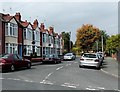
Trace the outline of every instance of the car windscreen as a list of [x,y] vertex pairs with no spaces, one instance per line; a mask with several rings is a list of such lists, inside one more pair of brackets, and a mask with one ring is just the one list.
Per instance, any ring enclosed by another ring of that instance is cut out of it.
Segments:
[[96,55],[94,54],[83,54],[83,57],[90,58],[96,58]]
[[64,55],[66,56],[71,56],[72,54],[71,53],[67,53],[67,54]]

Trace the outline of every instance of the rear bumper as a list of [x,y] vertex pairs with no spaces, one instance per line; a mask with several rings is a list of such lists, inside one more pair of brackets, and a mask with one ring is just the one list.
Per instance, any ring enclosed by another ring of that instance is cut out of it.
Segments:
[[99,67],[100,65],[100,63],[98,62],[79,62],[79,65],[82,66],[90,66]]

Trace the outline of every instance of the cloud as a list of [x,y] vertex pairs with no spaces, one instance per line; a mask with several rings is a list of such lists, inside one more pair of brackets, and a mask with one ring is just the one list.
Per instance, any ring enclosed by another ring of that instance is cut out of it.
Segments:
[[[23,20],[27,20],[33,22],[33,20],[37,18],[39,21],[40,22],[45,22],[46,28],[47,28],[52,25],[54,25],[55,29],[55,31],[59,33],[63,31],[69,32],[70,30],[72,34],[72,35],[71,39],[74,43],[76,39],[76,30],[84,24],[88,24],[88,23],[92,24],[97,27],[101,29],[106,31],[109,35],[116,34],[118,33],[118,3],[116,2],[36,2],[30,3],[26,2],[16,2],[18,3],[12,2],[5,2],[7,3],[2,3],[2,7],[6,10],[6,13],[10,13],[15,14],[16,12],[20,12],[22,14],[22,18]],[[12,11],[9,10],[10,7],[12,7]],[[3,11],[1,10],[0,10],[1,12]]]

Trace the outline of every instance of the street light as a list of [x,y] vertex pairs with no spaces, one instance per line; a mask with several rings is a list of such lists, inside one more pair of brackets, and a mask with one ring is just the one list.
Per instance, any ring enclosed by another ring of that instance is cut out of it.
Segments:
[[70,38],[69,43],[69,48],[71,53],[71,30],[69,33],[69,38],[70,36],[69,40]]
[[98,41],[96,41],[96,49],[98,53]]

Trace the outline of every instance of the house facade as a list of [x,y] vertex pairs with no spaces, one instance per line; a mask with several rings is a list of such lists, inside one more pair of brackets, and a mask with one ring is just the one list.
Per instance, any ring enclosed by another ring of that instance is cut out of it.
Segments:
[[39,24],[37,19],[35,20],[34,20],[33,24],[32,24],[26,20],[25,21],[21,20],[21,16],[20,13],[17,13],[13,16],[8,15],[10,14],[4,14],[0,13],[0,54],[7,53],[16,53],[22,56],[30,56],[32,52],[33,53],[37,53],[38,54],[36,55],[41,57],[45,55],[52,54],[56,54],[61,55],[62,53],[62,43],[61,45],[62,38],[58,34],[54,32],[54,28],[52,27],[48,27],[50,28],[46,29],[44,23]]

